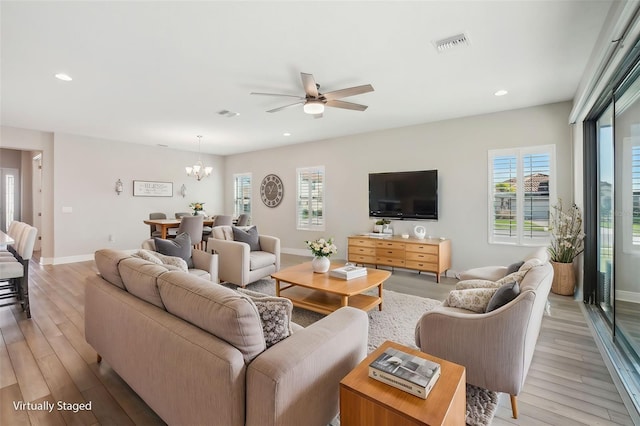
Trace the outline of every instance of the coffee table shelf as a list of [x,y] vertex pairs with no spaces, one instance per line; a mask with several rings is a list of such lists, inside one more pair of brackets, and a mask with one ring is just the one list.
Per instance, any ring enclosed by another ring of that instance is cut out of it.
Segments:
[[[323,314],[329,314],[343,306],[341,296],[323,291],[309,289],[297,286],[291,286],[280,289],[280,296],[290,299],[295,306]],[[369,295],[360,294],[348,297],[347,305],[353,307],[366,311],[370,310],[382,304],[382,297],[371,296]]]

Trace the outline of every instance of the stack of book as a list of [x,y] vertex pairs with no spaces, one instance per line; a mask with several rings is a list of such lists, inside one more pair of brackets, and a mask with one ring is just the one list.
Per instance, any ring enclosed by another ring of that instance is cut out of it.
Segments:
[[359,267],[352,265],[346,265],[343,267],[337,268],[330,271],[330,275],[337,278],[348,280],[355,278],[360,277],[367,275],[367,269],[364,267]]
[[429,393],[440,376],[441,369],[439,364],[423,358],[415,356],[393,348],[389,348],[369,365],[369,377],[390,385],[421,398],[426,399]]

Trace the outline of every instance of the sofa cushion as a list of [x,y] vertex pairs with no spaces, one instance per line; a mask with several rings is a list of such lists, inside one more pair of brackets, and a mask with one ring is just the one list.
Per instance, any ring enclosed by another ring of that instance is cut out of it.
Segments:
[[250,251],[259,251],[261,250],[258,231],[257,232],[257,227],[253,226],[246,230],[241,229],[234,226],[233,228],[232,226],[233,238],[235,241],[242,242],[248,244]]
[[157,284],[157,278],[169,271],[165,266],[150,262],[146,260],[134,257],[130,257],[121,261],[118,266],[119,272],[125,287],[128,292],[164,310],[165,307],[161,299]]
[[249,267],[251,271],[257,270],[268,266],[276,264],[276,258],[275,254],[267,252],[261,251],[253,251],[255,252],[250,252]]
[[124,290],[126,290],[118,269],[118,265],[123,259],[131,257],[130,255],[123,251],[108,249],[102,249],[95,252],[94,257],[97,268],[103,279],[112,284]]
[[291,322],[293,307],[292,302],[288,299],[281,297],[276,297],[253,291],[241,288],[235,290],[249,298],[256,306],[260,315],[262,323],[263,331],[267,348],[290,336],[293,332]]
[[486,308],[485,312],[490,312],[499,308],[505,305],[513,300],[517,297],[520,292],[520,289],[517,281],[513,281],[505,284],[498,289],[489,301]]
[[173,239],[165,239],[154,237],[155,243],[156,251],[167,256],[176,256],[182,258],[187,264],[188,268],[193,268],[191,239],[188,233],[184,232],[184,233],[179,234]]
[[224,225],[222,226],[215,226],[212,228],[212,232],[211,234],[213,238],[224,240],[233,241],[233,232],[231,226]]
[[452,290],[447,297],[446,303],[451,307],[461,308],[479,313],[484,313],[489,302],[497,290],[496,288],[471,288],[473,289],[457,290]]
[[240,351],[247,364],[266,348],[260,316],[256,307],[251,301],[232,290],[205,280],[180,272],[167,272],[158,279],[158,285],[161,297],[167,311],[212,334],[232,345]]

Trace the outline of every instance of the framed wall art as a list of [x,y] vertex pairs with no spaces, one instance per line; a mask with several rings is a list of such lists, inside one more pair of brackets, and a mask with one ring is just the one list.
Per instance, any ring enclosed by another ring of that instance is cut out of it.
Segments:
[[133,196],[154,197],[173,197],[173,183],[171,182],[143,181],[141,180],[133,180]]

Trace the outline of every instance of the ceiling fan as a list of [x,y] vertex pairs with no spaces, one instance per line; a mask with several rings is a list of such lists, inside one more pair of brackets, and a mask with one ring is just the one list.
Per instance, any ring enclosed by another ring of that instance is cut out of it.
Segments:
[[370,84],[352,87],[324,93],[319,92],[320,85],[315,80],[312,74],[305,73],[301,73],[302,82],[305,92],[305,96],[282,94],[251,92],[252,95],[274,96],[295,98],[299,99],[295,103],[272,109],[266,112],[272,113],[280,111],[294,106],[303,105],[304,112],[312,115],[316,118],[322,118],[325,106],[360,111],[365,111],[368,106],[344,101],[339,99],[375,91]]

